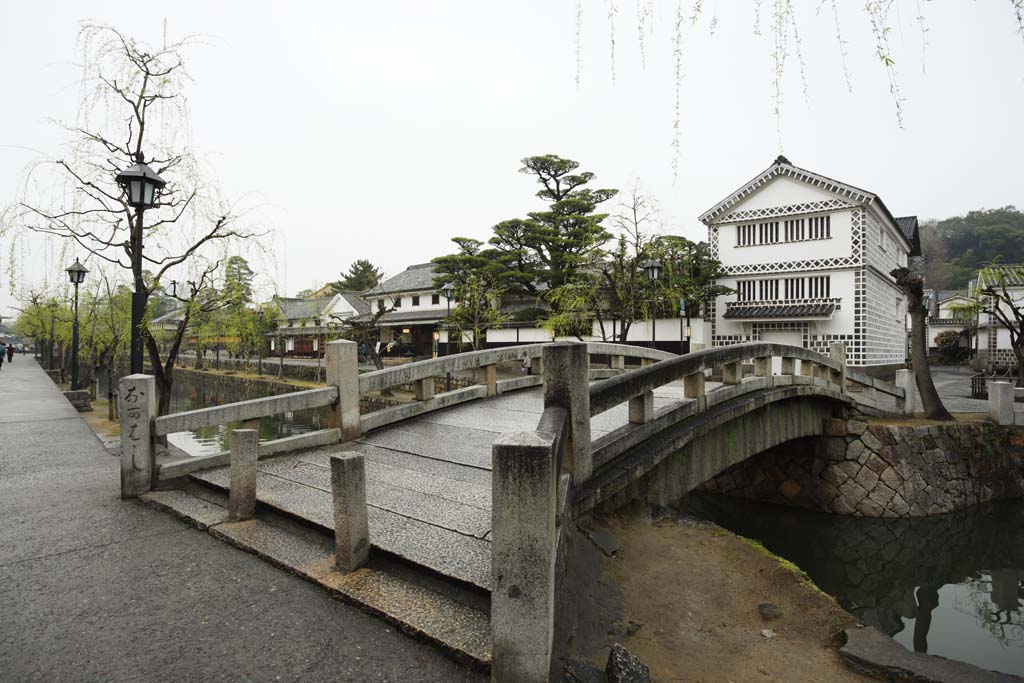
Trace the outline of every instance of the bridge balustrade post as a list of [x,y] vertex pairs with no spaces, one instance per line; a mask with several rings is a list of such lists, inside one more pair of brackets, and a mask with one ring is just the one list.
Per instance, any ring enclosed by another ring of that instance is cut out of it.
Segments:
[[484,383],[486,387],[486,395],[489,397],[497,395],[497,367],[494,363],[489,365],[483,366],[484,374]]
[[723,366],[723,384],[730,385],[740,384],[742,380],[742,362],[735,362],[733,363],[728,363]]
[[625,357],[622,355],[613,355],[609,357],[609,368],[615,370],[624,370],[625,366]]
[[896,385],[904,389],[904,399],[897,399],[897,410],[909,415],[915,413],[917,389],[915,372],[913,370],[905,369],[899,369],[896,374]]
[[698,404],[698,410],[703,410],[706,406],[705,376],[703,372],[698,372],[684,377],[683,384],[684,398],[697,400]]
[[766,356],[762,357],[758,357],[754,359],[754,373],[756,377],[770,377],[772,373],[771,371],[772,363],[772,356]]
[[796,365],[797,359],[790,357],[783,357],[781,363],[780,371],[782,375],[796,375]]
[[422,401],[432,399],[434,396],[435,389],[433,376],[421,380],[417,380],[414,384],[414,396],[417,401]]
[[365,564],[368,558],[370,546],[368,527],[364,457],[357,453],[348,452],[330,456],[332,496],[335,532],[335,561],[340,572],[350,572]]
[[815,362],[812,361],[805,358],[800,360],[800,376],[802,376],[810,378],[810,383],[813,384]]
[[830,344],[830,357],[839,363],[841,367],[834,378],[840,385],[840,389],[843,394],[847,393],[847,387],[846,344],[842,342],[839,342]]
[[153,375],[135,374],[121,378],[118,387],[118,409],[120,424],[121,470],[121,498],[126,499],[138,496],[151,490],[155,471],[155,446],[151,423],[156,413],[156,384]]
[[530,358],[530,364],[529,373],[532,375],[543,375],[543,371],[544,365],[542,356]]
[[492,532],[491,555],[492,587],[491,600],[492,680],[496,683],[546,683],[549,679],[553,650],[555,617],[557,480],[554,435],[538,432],[501,434],[492,446]]
[[569,413],[570,433],[568,446],[565,451],[564,465],[573,475],[574,484],[577,485],[590,478],[593,469],[590,419],[589,382],[589,356],[586,344],[578,342],[556,342],[545,346],[543,350],[544,378],[544,406],[556,405],[566,409]]
[[258,429],[234,429],[231,434],[231,442],[229,466],[229,518],[233,521],[248,520],[255,514],[258,449]]
[[628,401],[628,418],[630,423],[635,424],[645,424],[651,422],[654,418],[653,391],[648,391]]
[[354,440],[361,435],[360,418],[360,402],[358,372],[358,343],[346,340],[335,340],[327,343],[325,354],[327,363],[326,372],[326,383],[338,389],[338,402],[328,408],[327,419],[328,426],[340,429],[342,441]]

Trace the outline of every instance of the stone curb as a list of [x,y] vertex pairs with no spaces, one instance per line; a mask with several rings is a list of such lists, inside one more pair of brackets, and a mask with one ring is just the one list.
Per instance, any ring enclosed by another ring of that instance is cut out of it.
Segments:
[[841,657],[854,670],[883,680],[908,681],[915,683],[1024,683],[1024,678],[1008,674],[983,670],[972,665],[943,658],[939,656],[911,652],[873,627],[845,630],[847,642],[839,651]]
[[151,491],[139,498],[147,505],[173,514],[188,523],[208,532],[214,537],[323,588],[333,597],[383,619],[410,636],[438,647],[455,660],[485,672],[491,669],[490,621],[488,610],[434,590],[395,572],[368,567],[346,574],[336,571],[332,538],[316,530],[285,522],[279,525],[259,518],[229,523],[227,510],[218,504],[181,490]]

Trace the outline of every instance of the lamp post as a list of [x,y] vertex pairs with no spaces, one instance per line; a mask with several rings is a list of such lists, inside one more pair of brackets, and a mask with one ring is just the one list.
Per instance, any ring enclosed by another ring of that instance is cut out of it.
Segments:
[[262,344],[264,337],[263,327],[264,317],[264,310],[260,309],[257,314],[258,316],[258,325],[259,335],[257,341],[258,369],[258,376],[262,376]]
[[72,338],[72,371],[71,388],[73,392],[79,389],[79,362],[78,358],[79,346],[79,317],[78,313],[79,309],[78,305],[79,297],[79,285],[83,282],[88,271],[80,262],[77,257],[75,261],[70,267],[66,269],[71,283],[74,287],[73,329]]
[[[446,331],[445,356],[449,355],[450,350],[451,336],[450,314],[451,310],[451,301],[454,292],[454,288],[451,282],[446,282],[441,289],[442,293],[446,300]],[[446,370],[445,383],[445,388],[446,392],[451,392],[451,372]]]
[[[649,259],[640,264],[642,268],[650,281],[654,282],[658,280],[660,275],[662,264],[656,259]],[[652,298],[652,315],[651,334],[652,338],[651,343],[651,347],[656,349],[656,342],[657,300]]]
[[143,154],[140,150],[135,157],[136,163],[118,174],[115,180],[123,190],[125,202],[135,209],[135,225],[131,228],[130,247],[135,287],[132,298],[130,357],[130,369],[132,374],[143,373],[143,341],[140,329],[144,315],[148,297],[142,277],[143,225],[144,210],[157,206],[160,194],[166,183],[156,172],[145,163]]

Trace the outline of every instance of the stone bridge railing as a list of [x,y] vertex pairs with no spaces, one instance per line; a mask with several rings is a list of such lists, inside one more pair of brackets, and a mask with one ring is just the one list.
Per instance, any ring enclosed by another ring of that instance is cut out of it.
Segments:
[[[619,456],[656,438],[662,432],[740,396],[779,387],[805,386],[804,394],[849,402],[871,411],[907,413],[913,411],[915,392],[913,373],[899,370],[896,386],[845,365],[845,347],[837,343],[828,357],[799,347],[762,343],[735,345],[669,358],[590,383],[588,347],[581,343],[545,344],[542,352],[545,411],[535,431],[502,434],[492,448],[492,681],[541,682],[560,673],[552,670],[557,660],[556,631],[572,614],[564,588],[572,585],[568,550],[572,517],[594,505],[600,493],[590,483],[616,467]],[[628,403],[628,423],[593,440],[591,433],[591,417]],[[683,399],[655,410],[654,389],[682,380]],[[707,376],[721,372],[722,386],[710,392],[706,388]],[[772,358],[780,358],[781,374],[772,376]],[[754,377],[743,377],[748,361],[752,361]],[[625,476],[629,463],[617,467]]]
[[[327,407],[326,429],[258,444],[256,458],[352,440],[369,431],[416,416],[475,400],[541,384],[543,344],[525,345],[458,354],[360,374],[358,370],[357,344],[341,340],[326,344],[326,387],[155,417],[156,388],[153,376],[135,374],[121,379],[119,394],[122,466],[122,497],[135,497],[150,490],[154,485],[206,469],[230,464],[231,451],[161,463],[156,463],[156,441],[173,433],[235,422],[254,421],[277,414]],[[623,372],[627,357],[647,364],[675,357],[667,352],[620,344],[589,343],[584,346],[589,354],[609,357],[609,367],[587,372],[586,379],[607,377]],[[360,412],[361,397],[407,385],[413,387],[415,400],[364,414]],[[435,379],[466,370],[480,370],[483,376],[480,384],[435,393]],[[530,375],[498,380],[497,365],[512,362],[528,364]]]

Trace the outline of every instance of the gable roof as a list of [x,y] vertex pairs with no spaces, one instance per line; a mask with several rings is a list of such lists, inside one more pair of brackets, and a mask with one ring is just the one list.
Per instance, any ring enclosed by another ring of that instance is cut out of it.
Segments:
[[364,295],[374,295],[420,291],[435,291],[434,281],[436,264],[430,263],[425,263],[410,266],[405,270],[390,278],[364,293]]
[[312,318],[320,316],[328,304],[335,298],[331,297],[303,298],[279,297],[277,303],[285,319],[290,320]]
[[1024,287],[1024,264],[999,264],[982,267],[979,271],[976,286],[980,290],[993,286],[1005,284],[1006,287]]
[[[912,256],[920,255],[919,242],[913,242],[894,217],[877,194],[814,172],[795,166],[784,155],[779,155],[769,167],[706,211],[698,219],[709,226],[728,210],[756,192],[777,176],[785,176],[825,190],[858,204],[876,205],[884,217],[899,228],[900,236],[906,240]],[[917,217],[905,217],[913,220],[916,226]]]
[[366,301],[361,298],[357,292],[346,290],[338,292],[338,296],[345,300],[358,316],[370,312],[370,306]]
[[922,256],[920,243],[919,226],[919,222],[917,216],[895,217],[895,222],[897,226],[910,245],[911,249],[908,256]]

